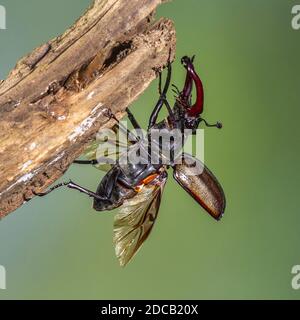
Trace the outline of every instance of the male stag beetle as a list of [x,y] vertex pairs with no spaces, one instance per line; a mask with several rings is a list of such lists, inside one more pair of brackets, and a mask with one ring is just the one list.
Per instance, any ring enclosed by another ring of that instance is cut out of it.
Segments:
[[[159,76],[159,89],[160,97],[151,115],[146,134],[134,135],[119,123],[119,130],[127,130],[127,137],[131,142],[126,152],[120,154],[115,164],[113,164],[98,186],[95,193],[73,182],[60,183],[44,193],[36,194],[43,197],[56,189],[63,186],[79,191],[93,198],[93,208],[98,211],[110,210],[121,207],[114,220],[114,241],[117,258],[122,266],[126,265],[149,235],[155,222],[158,212],[164,187],[167,180],[167,169],[172,167],[174,179],[214,218],[219,221],[225,211],[225,196],[222,188],[214,175],[202,162],[191,155],[182,152],[182,147],[188,135],[194,133],[202,121],[206,126],[221,128],[222,124],[218,123],[212,125],[208,124],[201,116],[203,111],[204,95],[202,82],[195,70],[193,62],[194,58],[184,57],[180,60],[186,71],[186,78],[184,87],[181,92],[175,85],[176,101],[172,109],[169,104],[166,96],[171,80],[171,63],[168,63],[168,72],[163,91],[161,87],[161,72]],[[176,139],[171,139],[167,149],[170,155],[169,163],[166,162],[167,156],[161,151],[162,143],[154,134],[155,129],[166,133],[178,130],[182,138],[179,143]],[[128,117],[137,133],[141,128],[131,112],[127,109]],[[163,121],[157,122],[158,115],[164,104],[169,114]],[[97,165],[97,158],[88,160],[76,160],[75,163]],[[143,161],[124,161],[137,153]],[[195,84],[196,92],[196,100],[193,105],[191,99],[193,84]],[[118,121],[112,112],[107,110],[107,116]],[[153,162],[153,155],[160,160]],[[202,169],[195,172],[195,168]]]

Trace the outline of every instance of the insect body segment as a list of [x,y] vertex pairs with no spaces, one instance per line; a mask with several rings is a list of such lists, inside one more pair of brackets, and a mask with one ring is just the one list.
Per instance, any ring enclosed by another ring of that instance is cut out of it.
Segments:
[[[172,109],[167,99],[167,94],[171,79],[171,64],[168,62],[168,72],[165,84],[161,89],[161,73],[159,84],[159,98],[151,114],[146,135],[134,136],[119,124],[119,130],[126,134],[131,143],[126,148],[126,152],[118,152],[116,163],[108,167],[108,171],[101,181],[95,193],[72,182],[62,183],[53,187],[44,193],[36,194],[43,197],[56,189],[65,186],[83,193],[93,198],[93,208],[98,211],[110,210],[121,207],[115,217],[114,226],[114,243],[117,258],[122,266],[126,265],[139,249],[150,233],[156,220],[164,187],[168,177],[167,172],[168,168],[173,168],[173,177],[186,192],[194,198],[211,216],[217,220],[221,218],[225,210],[225,197],[222,187],[209,169],[197,159],[190,155],[181,152],[182,147],[188,136],[184,129],[192,129],[187,132],[194,132],[202,121],[206,126],[221,128],[220,122],[212,125],[200,116],[203,112],[204,94],[202,82],[195,70],[193,62],[194,58],[183,57],[181,61],[187,72],[184,86],[181,92],[175,85],[176,101]],[[179,143],[171,139],[167,146],[170,153],[170,163],[164,163],[165,157],[160,148],[163,144],[153,136],[156,129],[166,132],[172,132],[176,129],[182,138]],[[95,151],[99,144],[93,142],[92,147],[88,149],[86,154],[89,160],[75,160],[76,164],[89,164],[101,168],[95,156]],[[128,117],[135,130],[142,129],[132,113],[127,109]],[[165,106],[169,114],[167,118],[159,122],[157,120],[160,110]],[[138,153],[143,153],[139,162],[125,161]],[[194,84],[196,88],[196,99],[193,105],[191,96]],[[110,110],[106,116],[119,122]],[[120,146],[120,141],[110,142]],[[153,161],[153,155],[160,161]],[[195,169],[203,168],[198,173]],[[177,159],[183,160],[178,164]]]

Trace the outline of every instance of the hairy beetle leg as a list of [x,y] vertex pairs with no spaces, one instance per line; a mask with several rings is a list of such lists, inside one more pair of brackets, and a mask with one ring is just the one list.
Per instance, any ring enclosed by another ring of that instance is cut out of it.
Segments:
[[[129,137],[131,141],[136,142],[140,140],[136,135],[131,132],[123,125],[122,124],[119,120],[111,110],[112,109],[107,109],[104,115],[110,119],[111,119],[115,120],[118,124],[120,130]],[[128,112],[127,113],[128,115]]]
[[67,182],[60,183],[54,186],[45,192],[43,193],[38,193],[34,192],[34,194],[40,197],[43,197],[49,194],[53,191],[61,187],[63,187],[65,186],[71,189],[77,190],[78,191],[98,200],[108,200],[104,197],[101,197],[101,196],[71,181]]
[[94,165],[98,164],[98,161],[95,159],[91,160],[74,160],[73,163],[78,164],[85,164]]

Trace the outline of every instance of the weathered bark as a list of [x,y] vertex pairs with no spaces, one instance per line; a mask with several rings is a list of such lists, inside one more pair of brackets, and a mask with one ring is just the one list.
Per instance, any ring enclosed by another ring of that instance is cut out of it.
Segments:
[[17,66],[0,86],[0,219],[33,197],[34,190],[43,190],[61,176],[75,159],[81,154],[87,145],[101,127],[114,125],[114,121],[108,121],[103,110],[109,108],[119,117],[124,116],[124,109],[134,101],[147,87],[156,76],[157,70],[161,70],[167,63],[170,52],[173,60],[175,45],[175,31],[171,21],[163,19],[153,24],[152,17],[154,10],[164,0],[95,0],[93,6],[68,30],[61,36],[43,45],[18,62]]

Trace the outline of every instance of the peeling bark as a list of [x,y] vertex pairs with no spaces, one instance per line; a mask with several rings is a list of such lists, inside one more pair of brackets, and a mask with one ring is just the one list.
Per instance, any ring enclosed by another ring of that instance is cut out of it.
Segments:
[[100,128],[114,126],[114,121],[108,121],[103,112],[109,107],[119,118],[124,115],[124,111],[147,87],[156,76],[157,71],[166,66],[170,52],[173,60],[176,41],[174,27],[170,20],[162,19],[154,24],[153,13],[162,0],[96,0],[90,9],[68,30],[61,36],[50,41],[36,49],[29,55],[21,59],[5,81],[0,84],[0,219],[33,197],[33,191],[45,189],[62,175],[77,157],[81,154]]

